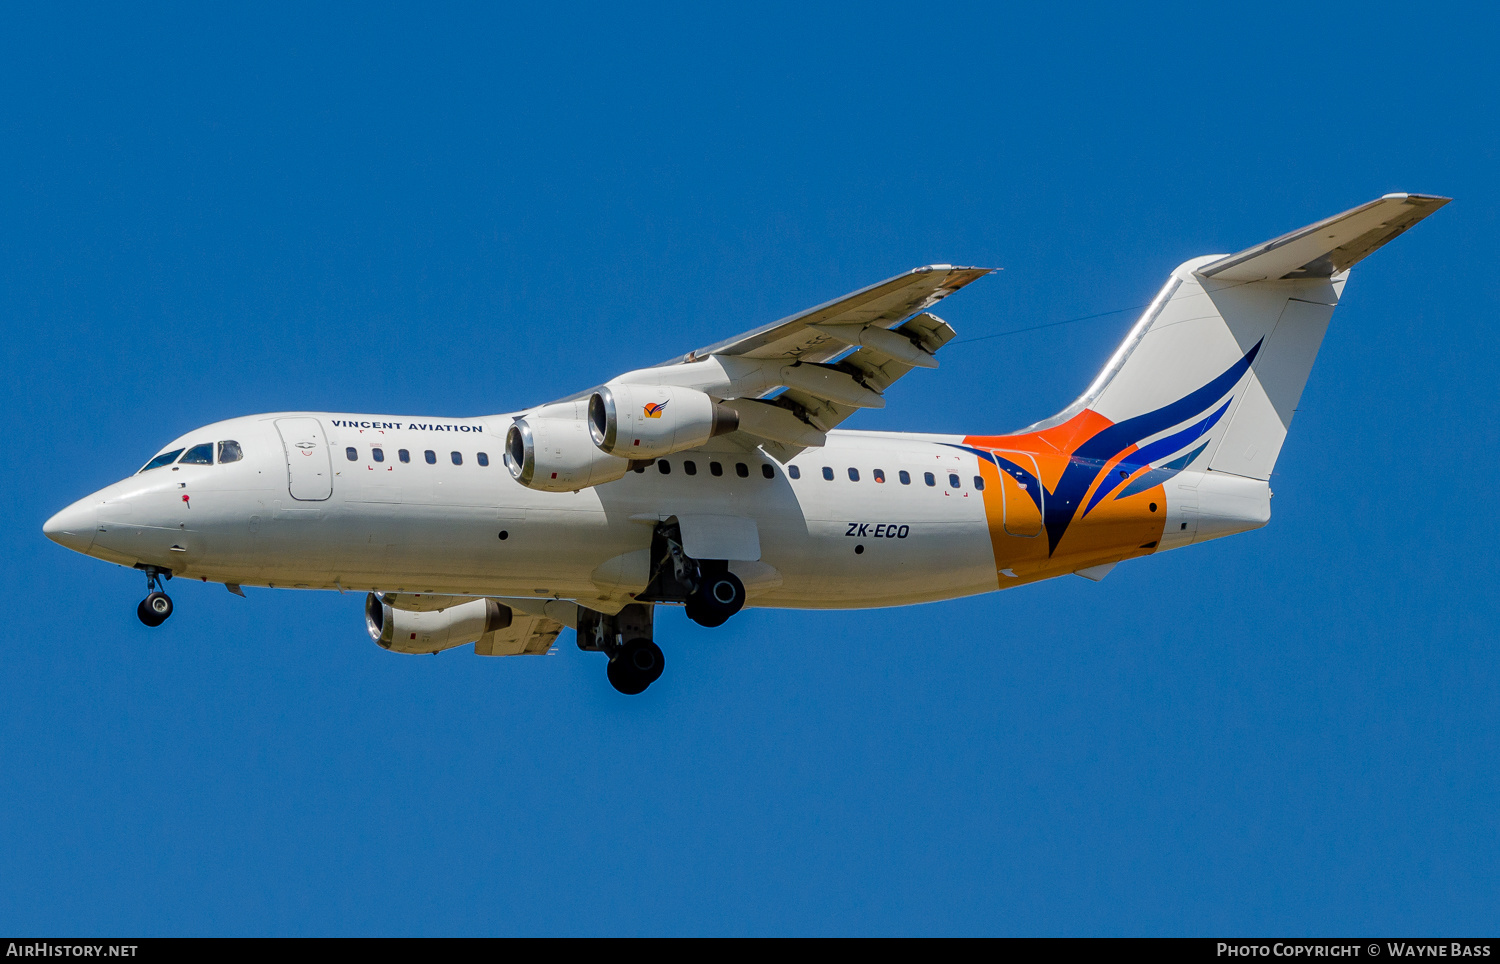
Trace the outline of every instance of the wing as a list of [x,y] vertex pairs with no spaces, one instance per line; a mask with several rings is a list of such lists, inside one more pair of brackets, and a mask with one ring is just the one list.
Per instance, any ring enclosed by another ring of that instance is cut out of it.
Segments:
[[973,281],[990,273],[992,269],[943,265],[921,267],[780,320],[663,363],[668,366],[716,355],[739,356],[762,359],[782,358],[824,363],[848,349],[849,345],[818,329],[823,326],[860,328],[871,326],[887,329],[929,307]]
[[[991,272],[988,268],[934,265],[918,268],[799,313],[654,366],[621,375],[615,381],[623,383],[669,385],[700,390],[733,407],[739,415],[739,435],[750,449],[758,445],[783,462],[806,447],[824,444],[825,433],[861,408],[883,408],[886,388],[915,367],[937,368],[934,353],[956,335],[951,327],[925,310],[964,286]],[[554,404],[576,403],[590,394],[584,393]]]
[[475,642],[475,653],[482,656],[539,655],[547,653],[563,629],[563,624],[546,616],[534,615],[512,608],[512,620],[509,627],[487,633]]
[[[474,642],[476,654],[487,656],[546,654],[564,627],[564,623],[552,616],[570,620],[576,619],[576,608],[570,603],[560,603],[550,600],[514,599],[503,597],[493,597],[502,607],[510,610],[511,620],[507,627],[485,633]],[[479,597],[433,594],[398,593],[381,593],[380,600],[396,609],[413,612],[433,612],[470,602]]]

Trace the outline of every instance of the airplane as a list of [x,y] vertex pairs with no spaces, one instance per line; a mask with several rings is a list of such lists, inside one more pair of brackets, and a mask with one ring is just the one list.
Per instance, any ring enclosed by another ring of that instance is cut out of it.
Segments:
[[1003,590],[1071,573],[1100,581],[1120,562],[1259,528],[1270,520],[1270,476],[1350,267],[1451,200],[1437,195],[1390,194],[1238,253],[1197,257],[1178,266],[1082,396],[1053,417],[1005,434],[926,434],[837,429],[858,410],[883,408],[886,388],[915,368],[931,369],[956,331],[928,309],[990,269],[933,264],[565,398],[510,414],[459,418],[287,411],[220,421],[178,436],[129,477],[79,500],[45,521],[44,535],[69,549],[144,572],[148,593],[136,609],[141,623],[159,627],[174,611],[163,585],[174,578],[220,583],[243,597],[243,586],[364,592],[368,635],[390,653],[433,654],[465,644],[487,656],[546,654],[566,627],[582,649],[606,655],[608,681],[623,694],[640,694],[663,674],[665,660],[652,632],[656,605],[680,605],[701,626],[719,626],[746,606],[803,609],[887,608]]

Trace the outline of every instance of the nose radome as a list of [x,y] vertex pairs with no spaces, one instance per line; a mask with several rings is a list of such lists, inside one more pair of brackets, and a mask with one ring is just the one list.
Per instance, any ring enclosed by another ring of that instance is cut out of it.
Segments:
[[74,503],[54,515],[44,523],[43,532],[50,539],[70,549],[86,554],[91,548],[95,537],[97,515],[96,500],[89,498]]

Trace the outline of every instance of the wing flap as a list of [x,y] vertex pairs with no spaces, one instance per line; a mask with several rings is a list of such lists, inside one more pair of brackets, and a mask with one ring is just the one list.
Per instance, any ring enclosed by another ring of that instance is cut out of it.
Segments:
[[[838,365],[854,370],[861,381],[872,390],[883,393],[889,386],[916,367],[902,359],[894,357],[875,346],[863,346],[842,360]],[[954,329],[937,316],[924,312],[892,330],[897,335],[917,343],[929,357],[956,336]]]
[[[824,434],[867,405],[853,405],[848,397],[832,398],[818,392],[813,384],[799,384],[783,391],[771,402],[733,402],[742,412],[741,433],[763,440],[762,448],[777,461],[785,462],[807,448],[824,444]],[[861,347],[827,368],[847,374],[858,384],[878,395],[915,367],[875,348]],[[891,330],[917,343],[930,355],[957,336],[954,329],[937,316],[924,312]],[[746,417],[745,410],[751,406],[777,407],[776,420]],[[796,431],[793,426],[803,426],[803,431]]]

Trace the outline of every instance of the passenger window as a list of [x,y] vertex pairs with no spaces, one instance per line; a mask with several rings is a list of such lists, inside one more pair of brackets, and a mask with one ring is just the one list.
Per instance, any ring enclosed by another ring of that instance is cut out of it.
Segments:
[[229,440],[218,442],[218,460],[221,464],[239,461],[243,458],[241,446],[237,441]]
[[980,476],[974,476],[974,486],[976,490],[983,491],[985,486],[984,479]]
[[482,467],[487,467],[489,464],[489,458],[486,452],[479,452],[476,456],[478,464]]
[[800,479],[800,467],[796,465],[789,465],[787,469],[788,474],[793,480]]
[[685,460],[683,464],[683,469],[686,475],[691,476],[695,476],[697,471],[697,467],[695,462],[691,460]]
[[860,479],[860,475],[858,469],[851,466],[848,470],[848,475],[851,482],[858,482]]
[[876,483],[884,483],[886,480],[885,472],[881,469],[875,469],[873,472],[873,478]]
[[712,476],[719,477],[723,475],[723,468],[720,462],[714,461],[710,461],[710,472]]
[[949,483],[951,488],[957,489],[961,487],[961,482],[960,477],[956,474],[949,474]]
[[761,467],[763,477],[768,480],[773,480],[775,477],[775,473],[773,467],[769,464],[763,463]]
[[452,463],[456,466],[460,466],[464,463],[460,452],[454,451],[450,453]]
[[398,452],[398,458],[403,463],[410,463],[410,455],[408,450],[404,449],[400,449]]
[[189,448],[181,460],[181,464],[209,465],[213,464],[213,443],[202,443]]
[[349,461],[356,461],[358,457],[358,453],[356,448],[351,446],[346,448],[346,456]]
[[436,456],[434,450],[424,450],[424,458],[427,464],[432,465],[436,464]]
[[822,475],[825,480],[832,481],[834,477],[833,470],[829,467],[822,467]]
[[928,472],[924,474],[924,481],[927,486],[932,487],[936,485],[934,473]]
[[159,455],[148,462],[140,471],[142,472],[170,464],[176,460],[179,455],[185,450],[180,448]]
[[372,447],[372,457],[375,462],[379,463],[383,463],[384,459],[384,453],[382,448],[378,447]]
[[749,478],[749,471],[748,467],[745,463],[741,462],[736,464],[736,474],[741,478]]
[[910,485],[911,479],[909,472],[905,470],[900,470],[898,474],[900,483],[904,485]]
[[664,475],[668,475],[671,471],[670,463],[667,460],[663,459],[662,460],[658,460],[657,465],[660,474]]

